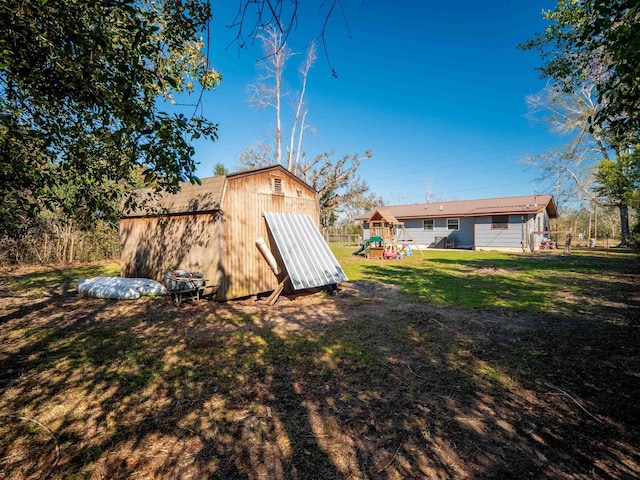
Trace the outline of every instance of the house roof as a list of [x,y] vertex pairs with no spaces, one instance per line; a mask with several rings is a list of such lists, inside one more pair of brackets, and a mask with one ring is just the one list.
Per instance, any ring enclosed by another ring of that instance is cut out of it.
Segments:
[[122,218],[139,217],[157,214],[161,215],[170,214],[178,214],[202,212],[210,212],[219,210],[224,194],[227,179],[257,174],[272,170],[292,177],[314,192],[313,188],[280,165],[271,165],[264,167],[231,173],[227,175],[204,178],[200,179],[200,183],[182,182],[179,191],[174,194],[165,192],[155,193],[153,188],[148,188],[137,190],[132,193],[139,205],[131,211],[123,211]]
[[[525,214],[538,213],[546,210],[551,218],[557,218],[557,209],[552,195],[546,194],[545,195],[496,198],[458,201],[438,202],[384,207],[391,215],[400,220],[426,218],[441,218],[464,217],[516,214]],[[355,220],[368,222],[376,210],[358,216]]]

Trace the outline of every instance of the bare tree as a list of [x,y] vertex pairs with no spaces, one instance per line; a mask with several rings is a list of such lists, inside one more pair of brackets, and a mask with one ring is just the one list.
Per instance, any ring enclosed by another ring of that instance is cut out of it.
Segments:
[[[368,207],[366,203],[370,199],[373,203],[379,202],[379,198],[370,195],[368,184],[358,176],[358,172],[362,158],[358,154],[350,155],[345,155],[336,160],[332,160],[334,152],[317,155],[313,161],[297,165],[293,172],[310,185],[318,192],[321,212],[321,224],[325,227],[333,225],[338,218],[338,214],[355,205],[363,206],[363,212]],[[370,159],[373,155],[371,151],[366,151],[363,159]]]
[[[301,91],[297,98],[297,104],[295,110],[295,115],[292,124],[289,147],[287,153],[287,168],[292,171],[299,163],[301,155],[303,136],[306,126],[306,116],[308,112],[304,100],[306,89],[308,76],[311,69],[317,58],[315,44],[312,43],[307,50],[307,55],[305,61],[299,69],[302,86]],[[294,148],[294,143],[296,140],[296,132],[297,134],[297,144]],[[300,127],[297,133],[298,126]]]
[[294,54],[283,41],[283,34],[271,27],[264,30],[258,37],[261,41],[264,57],[259,63],[264,73],[249,88],[251,93],[250,104],[258,108],[272,108],[275,114],[276,125],[274,134],[275,148],[275,162],[280,165],[284,164],[288,170],[292,170],[293,166],[300,161],[303,138],[306,127],[306,118],[308,111],[305,102],[306,87],[309,73],[317,58],[315,44],[311,44],[307,50],[305,60],[299,68],[301,90],[292,102],[294,114],[286,153],[286,163],[283,162],[283,99],[290,95],[284,84],[283,76],[287,62]]
[[[633,190],[633,177],[624,166],[634,157],[635,143],[632,136],[621,136],[620,131],[611,129],[606,122],[593,123],[592,119],[600,116],[604,106],[599,103],[595,83],[587,79],[570,90],[551,84],[539,94],[527,98],[531,116],[548,125],[553,132],[569,137],[569,142],[560,149],[539,155],[527,162],[541,170],[540,180],[553,183],[555,191],[573,197],[577,200],[586,199],[600,205],[615,205],[620,212],[621,245],[626,245],[629,231],[629,191]],[[617,172],[615,176],[605,175],[605,165],[608,172]],[[620,188],[621,181],[625,184],[626,188]]]
[[589,120],[599,113],[600,105],[598,104],[594,84],[587,82],[569,93],[555,85],[549,85],[539,93],[527,97],[529,118],[546,125],[552,132],[568,138],[568,142],[560,148],[529,158],[524,162],[540,170],[538,180],[547,184],[547,188],[568,197],[583,199],[595,200],[593,189],[594,171],[599,161],[609,156],[605,130],[600,126],[592,126]]
[[[305,60],[299,69],[301,89],[292,103],[293,111],[290,134],[286,151],[286,168],[301,178],[318,191],[321,213],[321,223],[325,226],[332,225],[348,203],[355,204],[377,200],[375,196],[369,198],[367,184],[359,178],[358,174],[361,158],[357,155],[346,155],[333,161],[333,152],[320,154],[310,161],[306,161],[303,148],[303,139],[305,131],[309,128],[306,122],[308,111],[305,101],[309,73],[317,58],[314,44],[307,49]],[[262,61],[265,73],[251,88],[252,94],[251,103],[261,108],[272,107],[276,117],[275,144],[273,151],[266,143],[254,144],[242,153],[239,162],[241,167],[250,168],[275,163],[283,165],[282,152],[282,134],[283,116],[282,99],[290,94],[285,91],[283,79],[284,72],[287,61],[293,54],[284,42],[284,35],[278,30],[270,26],[259,37],[263,44],[264,57]],[[364,158],[371,158],[371,152],[366,152]]]
[[275,164],[275,158],[273,146],[264,142],[256,142],[245,149],[239,156],[238,163],[234,166],[235,170],[242,170],[256,168]]
[[273,108],[275,112],[276,123],[275,136],[275,160],[277,164],[282,164],[282,99],[285,94],[283,86],[283,74],[287,60],[293,55],[283,41],[283,34],[273,26],[268,26],[256,37],[261,41],[264,55],[260,65],[264,72],[255,84],[249,86],[251,93],[250,104],[259,108]]
[[[239,50],[249,48],[265,29],[272,30],[280,35],[283,44],[287,43],[289,34],[299,26],[299,12],[301,5],[299,0],[241,0],[234,20],[229,27],[237,32],[234,40]],[[328,64],[334,77],[337,76],[329,58],[325,35],[329,21],[338,11],[341,15],[346,28],[350,30],[341,0],[319,0],[317,6],[317,14],[323,19],[321,27],[315,36],[321,44]]]

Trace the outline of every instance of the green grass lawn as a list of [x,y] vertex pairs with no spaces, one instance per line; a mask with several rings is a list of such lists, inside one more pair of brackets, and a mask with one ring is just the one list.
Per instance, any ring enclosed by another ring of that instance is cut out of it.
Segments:
[[564,255],[559,251],[545,252],[534,254],[455,250],[429,250],[396,260],[367,259],[351,254],[357,249],[343,244],[332,244],[332,250],[343,267],[349,279],[382,282],[398,285],[408,300],[451,306],[478,307],[496,306],[517,311],[556,312],[578,312],[584,307],[577,294],[597,295],[610,287],[615,289],[616,284],[623,276],[636,273],[638,268],[637,253],[630,250],[575,251],[570,255]]

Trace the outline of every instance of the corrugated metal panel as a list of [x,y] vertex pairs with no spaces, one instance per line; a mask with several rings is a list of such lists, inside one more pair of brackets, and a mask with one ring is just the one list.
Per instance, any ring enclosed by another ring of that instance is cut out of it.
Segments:
[[294,290],[325,286],[349,280],[348,279],[310,216],[297,214],[285,213],[264,212],[266,221],[277,247],[293,286]]

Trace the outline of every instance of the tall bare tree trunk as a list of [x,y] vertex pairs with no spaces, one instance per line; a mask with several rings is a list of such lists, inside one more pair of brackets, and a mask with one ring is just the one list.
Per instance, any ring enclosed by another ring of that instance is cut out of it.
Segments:
[[[298,99],[291,131],[289,148],[287,154],[287,169],[293,172],[299,159],[304,128],[304,121],[308,112],[304,107],[304,99],[309,71],[317,58],[316,53],[315,44],[311,44],[307,52],[306,60],[299,70],[302,77],[302,88]],[[297,140],[297,150],[294,146],[296,139],[296,131],[300,123],[300,131]],[[294,162],[294,151],[295,149],[295,160]]]
[[275,76],[276,116],[276,159],[278,164],[282,165],[282,142],[281,119],[281,109],[282,87],[282,69],[285,62],[280,62],[279,54],[275,53],[274,64],[276,74]]
[[302,150],[302,146],[303,136],[305,129],[305,125],[307,112],[305,111],[301,119],[301,123],[300,130],[298,136],[298,142],[297,147],[294,164],[295,172],[297,176],[299,168],[302,155],[303,157]]
[[274,28],[267,28],[258,37],[261,41],[264,54],[260,67],[266,72],[259,78],[256,85],[250,86],[253,91],[250,102],[260,108],[274,108],[276,117],[275,142],[275,160],[277,164],[282,164],[282,99],[285,95],[283,83],[283,74],[286,63],[291,54],[283,40],[282,33]]
[[630,232],[629,223],[629,210],[628,205],[618,205],[620,216],[621,238],[620,246],[628,246],[628,241]]

